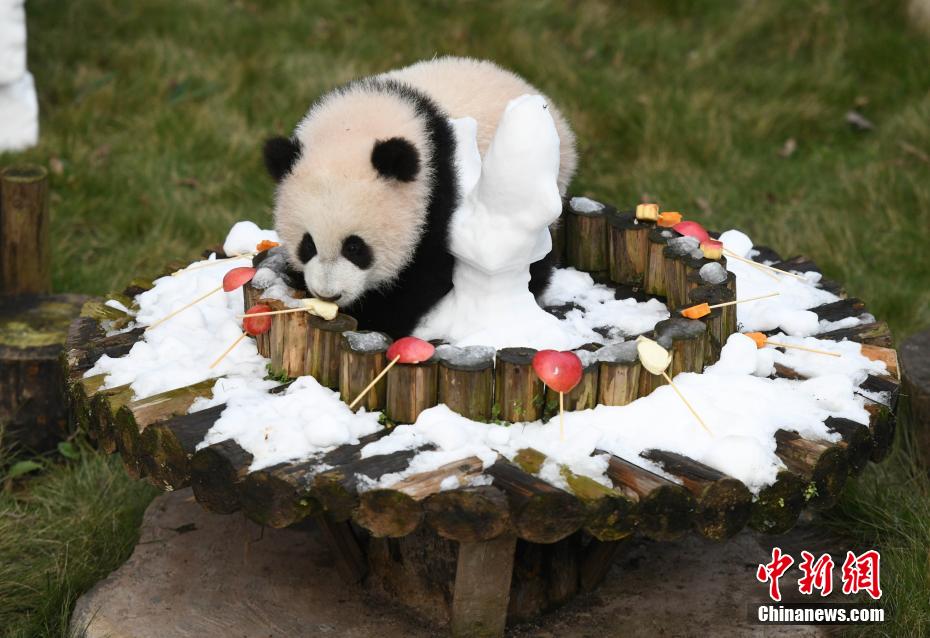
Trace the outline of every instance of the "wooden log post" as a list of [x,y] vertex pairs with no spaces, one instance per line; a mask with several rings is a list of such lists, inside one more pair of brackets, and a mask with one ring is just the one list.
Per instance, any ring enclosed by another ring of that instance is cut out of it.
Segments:
[[0,173],[0,294],[11,296],[48,294],[51,289],[48,201],[48,182],[46,168],[34,165],[9,166]]
[[191,458],[209,430],[218,419],[226,406],[218,405],[207,409],[187,414],[183,414],[150,424],[142,432],[138,446],[142,464],[149,482],[163,490],[170,491],[187,487],[190,483],[190,466]]
[[[264,290],[256,287],[249,281],[242,288],[243,292],[244,308],[244,312],[249,310],[253,306],[260,303]],[[271,354],[271,348],[270,331],[254,336],[258,352],[262,357],[270,358]]]
[[776,443],[776,453],[789,469],[804,477],[808,485],[804,494],[810,506],[819,509],[825,509],[834,506],[846,482],[849,471],[847,456],[844,449],[837,445],[804,439],[795,432],[784,430],[778,430],[775,435]]
[[492,420],[494,404],[494,349],[477,346],[458,348],[442,345],[439,350],[438,393],[438,401],[459,414],[473,420],[486,422]]
[[220,514],[230,514],[240,509],[239,485],[246,475],[254,457],[231,438],[200,449],[195,452],[190,461],[191,475],[191,486],[196,499],[206,510]]
[[925,469],[930,470],[930,331],[923,331],[910,337],[902,344],[900,355],[903,381],[902,422],[906,427],[906,431],[912,440],[919,460]]
[[565,220],[566,216],[565,212],[568,205],[567,199],[563,198],[563,209],[560,218],[554,223],[549,226],[549,230],[552,243],[552,247],[551,256],[553,265],[557,267],[563,267],[565,264],[565,232],[566,224]]
[[[122,457],[124,464],[132,475],[143,475],[145,465],[140,444],[142,432],[147,426],[160,420],[186,413],[197,398],[211,397],[216,379],[208,379],[196,384],[174,389],[147,397],[124,402],[118,409],[113,420],[113,429],[116,440],[116,446]],[[111,411],[113,406],[111,401],[110,405]]]
[[697,504],[695,515],[695,526],[702,535],[713,540],[724,540],[733,536],[741,530],[749,520],[752,502],[752,494],[742,482],[708,466],[680,454],[658,450],[646,450],[641,456],[656,463],[666,472],[681,479],[682,483],[695,497]]
[[504,348],[497,351],[495,378],[495,417],[507,422],[535,421],[542,418],[544,412],[545,386],[532,368],[532,361],[537,351],[531,348]]
[[579,574],[579,589],[583,592],[591,592],[601,584],[608,574],[619,552],[630,543],[630,538],[617,541],[600,541],[593,538],[584,549],[580,557]]
[[833,417],[828,417],[825,423],[829,430],[839,433],[842,438],[838,445],[845,449],[850,473],[854,475],[860,474],[865,468],[871,456],[875,444],[868,426],[848,419]]
[[359,504],[359,482],[376,483],[385,475],[403,471],[407,468],[411,459],[423,448],[361,458],[342,464],[337,464],[332,468],[313,476],[310,494],[322,504],[328,514],[337,522],[348,520],[356,510]]
[[799,475],[787,470],[780,470],[772,484],[761,489],[756,499],[753,503],[748,526],[757,531],[768,534],[783,534],[794,527],[806,503],[806,490],[808,483]]
[[635,342],[630,342],[602,348],[597,353],[599,371],[598,392],[598,404],[613,406],[620,406],[627,405],[639,397],[639,383],[642,372],[642,366],[638,357]]
[[356,321],[353,317],[340,313],[333,319],[328,321],[316,316],[310,316],[308,323],[308,341],[307,370],[305,374],[312,376],[323,386],[338,390],[340,381],[340,366],[342,354],[342,334],[347,331],[355,331],[358,326]]
[[651,229],[647,236],[647,260],[644,278],[644,291],[648,294],[665,298],[667,294],[667,288],[664,251],[669,240],[680,235],[670,229],[657,226]]
[[871,345],[887,348],[893,347],[893,338],[889,327],[886,322],[880,321],[876,321],[855,326],[824,332],[814,336],[820,339],[828,339],[837,341],[841,341],[845,339]]
[[586,198],[571,198],[564,216],[566,226],[565,239],[567,264],[580,270],[597,275],[606,275],[609,267],[608,248],[607,216],[616,211],[612,207]]
[[[719,360],[720,352],[730,335],[737,331],[737,327],[735,311],[736,306],[730,306],[723,308],[714,308],[710,314],[701,319],[707,327],[708,347],[705,357],[705,364],[709,365]],[[737,295],[726,285],[721,284],[717,285],[704,285],[693,288],[689,294],[689,304],[694,305],[702,303],[707,303],[711,305],[735,300]]]
[[[385,354],[392,341],[388,336],[382,333],[366,331],[345,331],[342,336],[341,351],[341,361],[339,371],[339,392],[344,402],[351,402],[383,370],[387,363]],[[366,394],[353,409],[358,410],[364,408],[370,412],[383,410],[386,404],[386,383],[379,383]]]
[[698,320],[692,320],[674,316],[655,324],[655,333],[657,342],[672,353],[672,362],[668,373],[673,377],[683,372],[689,372],[702,373],[704,368],[705,354],[707,342],[707,329],[705,324]]
[[404,424],[414,423],[422,411],[438,404],[438,385],[439,371],[438,358],[434,355],[430,360],[415,364],[396,364],[388,372],[386,382],[386,416],[395,423]]
[[656,226],[652,223],[637,220],[633,211],[607,214],[609,227],[608,236],[609,276],[612,281],[621,285],[642,288],[647,265],[648,239],[649,232]]
[[626,488],[638,497],[638,529],[650,538],[660,541],[667,541],[679,539],[693,526],[696,504],[694,496],[681,486],[622,458],[609,455],[607,475],[616,486]]
[[494,486],[475,486],[439,492],[427,497],[423,505],[427,525],[443,538],[466,543],[480,542],[492,539],[513,531],[510,514],[510,505],[504,492]]
[[[322,511],[321,503],[313,494],[314,482],[319,474],[334,467],[339,467],[359,461],[363,447],[383,436],[382,431],[361,438],[357,443],[342,445],[322,455],[305,461],[284,463],[251,472],[238,483],[237,490],[243,511],[251,519],[261,524],[277,528],[288,527],[315,513]],[[327,517],[338,523],[347,520],[347,516]]]
[[[298,312],[273,316],[271,327],[267,334],[270,352],[270,371],[277,377],[295,378],[307,373],[307,360],[309,340],[309,322],[311,317],[310,313]],[[274,312],[287,309],[283,302],[275,299],[260,299],[261,303],[268,305]]]
[[423,500],[440,492],[446,482],[450,481],[456,485],[466,485],[470,479],[481,474],[483,467],[482,461],[476,457],[469,457],[445,465],[437,469],[409,476],[386,488],[369,490],[360,494],[358,507],[353,513],[354,521],[377,537],[401,537],[412,533],[419,525],[423,518]]
[[[583,350],[577,352],[583,363],[583,371],[581,380],[571,391],[564,393],[563,402],[565,411],[579,411],[593,408],[597,405],[599,364],[593,353]],[[546,391],[544,409],[544,418],[556,418],[559,414],[559,392],[547,387]]]
[[553,543],[577,531],[585,522],[587,515],[586,508],[575,496],[525,472],[516,465],[505,460],[500,460],[485,472],[494,479],[493,485],[507,493],[511,506],[511,520],[519,537],[533,543]]
[[504,635],[511,585],[516,539],[513,535],[509,535],[478,543],[459,543],[452,609],[451,633],[454,638],[490,638]]
[[[583,526],[586,531],[597,539],[607,541],[619,540],[632,534],[636,521],[636,495],[628,492],[625,488],[607,487],[588,477],[574,473],[567,466],[561,466],[560,473],[568,487],[568,491],[578,499],[585,508],[586,516]],[[528,474],[538,475],[547,457],[536,449],[527,448],[519,451],[512,461]]]
[[[116,427],[116,418],[119,410],[133,399],[133,392],[129,384],[100,390],[91,397],[89,406],[92,425],[97,434],[98,448],[107,453],[112,453],[118,450],[118,443]],[[133,464],[128,464],[124,456],[124,466],[132,477],[137,478],[141,476],[141,469]]]

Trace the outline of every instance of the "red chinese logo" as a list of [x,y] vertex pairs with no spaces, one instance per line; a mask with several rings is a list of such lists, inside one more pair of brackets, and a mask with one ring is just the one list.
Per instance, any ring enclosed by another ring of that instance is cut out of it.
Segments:
[[772,559],[770,563],[758,565],[756,577],[758,581],[764,583],[769,582],[769,594],[772,600],[777,601],[781,601],[781,595],[778,582],[780,578],[795,561],[791,556],[782,553],[779,547],[772,548]]
[[802,562],[798,565],[804,574],[798,581],[800,594],[811,595],[814,589],[819,589],[821,597],[828,596],[833,590],[833,579],[832,570],[835,564],[829,554],[822,554],[814,563],[814,555],[806,551],[802,551]]
[[[864,592],[876,600],[881,599],[882,593],[880,582],[880,554],[873,549],[858,555],[849,550],[841,568],[842,586],[842,594],[853,595]],[[798,582],[799,592],[804,595],[813,595],[815,589],[819,591],[821,597],[829,596],[833,590],[833,571],[835,564],[831,556],[825,553],[816,558],[811,552],[801,551],[802,560],[798,565],[802,575]],[[758,565],[756,577],[759,582],[768,584],[770,598],[777,602],[782,600],[779,584],[779,580],[795,562],[793,557],[782,552],[779,547],[773,547],[771,562]]]
[[844,594],[855,594],[865,590],[873,599],[878,600],[882,594],[879,578],[879,572],[880,554],[874,550],[869,550],[858,556],[847,550],[847,555],[842,567],[843,586],[842,590]]

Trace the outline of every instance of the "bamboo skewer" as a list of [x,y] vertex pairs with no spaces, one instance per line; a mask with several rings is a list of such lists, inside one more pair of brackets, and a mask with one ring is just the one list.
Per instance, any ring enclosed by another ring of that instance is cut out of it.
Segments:
[[223,290],[224,286],[221,285],[216,288],[208,292],[175,311],[165,316],[148,326],[145,330],[150,330],[156,327],[165,321],[179,314],[185,310],[193,306],[219,291]]
[[377,376],[368,384],[348,406],[351,410],[384,376],[385,376],[396,363],[400,360],[401,356],[398,355],[393,358]]
[[243,332],[208,368],[213,369],[246,337],[248,336],[248,332]]
[[738,304],[746,302],[754,301],[773,297],[781,295],[779,292],[775,292],[767,294],[749,298],[739,299],[733,301],[720,303],[707,306],[712,309],[729,306]]
[[787,275],[805,282],[810,282],[807,278],[799,275],[754,261],[740,256],[728,249],[724,248],[723,250],[727,255],[729,257],[767,271]]
[[255,313],[248,315],[238,315],[238,318],[243,318],[247,316],[257,317],[266,316],[271,316],[291,313],[300,312],[311,312],[311,308],[301,307],[296,308],[290,308],[282,310],[264,312],[260,313]]
[[194,266],[190,266],[176,271],[171,274],[171,276],[177,276],[183,273],[189,272],[213,266],[225,261],[230,260],[248,258],[254,257],[256,253],[252,252],[247,253],[242,253],[226,257],[213,260],[207,263]]
[[767,344],[772,346],[790,349],[795,349],[813,353],[839,357],[843,356],[839,353],[831,352],[798,345],[778,343],[766,340]]
[[564,432],[564,393],[559,391],[559,404],[560,426],[560,441],[565,441]]
[[664,370],[661,374],[669,385],[673,389],[705,431],[713,437],[713,434],[706,424],[682,393],[673,382],[667,373]]

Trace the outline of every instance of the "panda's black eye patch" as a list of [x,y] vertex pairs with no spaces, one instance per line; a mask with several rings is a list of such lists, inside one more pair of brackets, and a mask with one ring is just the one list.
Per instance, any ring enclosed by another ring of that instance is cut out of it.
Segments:
[[302,238],[298,247],[297,254],[300,261],[305,264],[311,260],[318,252],[312,237],[309,233],[305,233]]
[[369,246],[363,239],[356,235],[351,235],[344,240],[341,251],[342,256],[354,264],[359,268],[364,270],[370,267],[373,261],[373,254]]

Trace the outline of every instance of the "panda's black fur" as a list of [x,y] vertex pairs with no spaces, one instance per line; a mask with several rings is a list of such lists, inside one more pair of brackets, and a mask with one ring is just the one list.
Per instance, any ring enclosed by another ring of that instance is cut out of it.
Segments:
[[[431,148],[429,169],[432,179],[424,230],[414,255],[390,286],[367,291],[358,300],[340,310],[358,319],[360,328],[384,332],[394,338],[410,335],[421,319],[452,289],[455,259],[448,251],[450,222],[460,197],[455,165],[455,136],[446,114],[425,94],[407,85],[391,80],[367,78],[350,84],[340,90],[352,88],[357,83],[365,83],[367,88],[391,93],[411,103],[425,122]],[[421,167],[417,155],[415,165],[411,165],[408,149],[401,148],[406,139],[390,145],[379,155],[376,148],[372,155],[373,166],[386,178],[411,179]],[[286,176],[303,151],[294,139],[274,138],[264,144],[265,162],[270,174],[277,182]],[[530,289],[536,297],[546,289],[552,274],[551,256],[531,265]],[[292,288],[307,290],[302,273],[293,271],[286,275]]]

